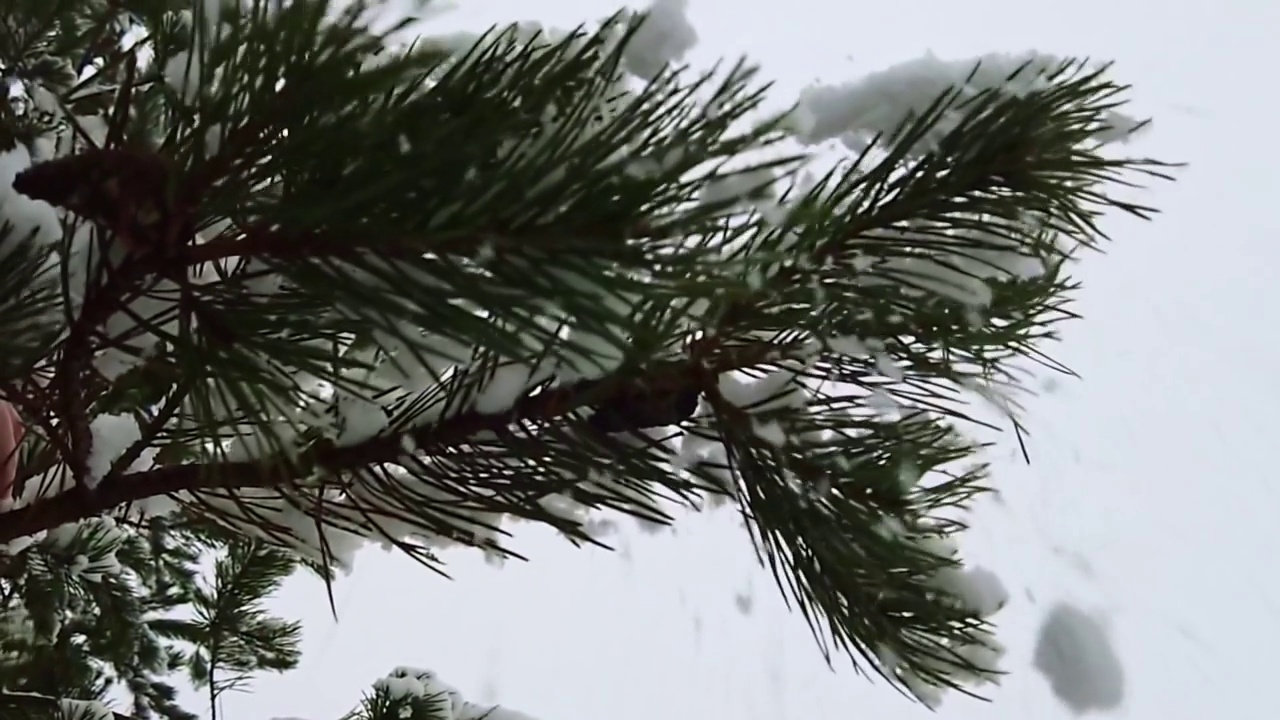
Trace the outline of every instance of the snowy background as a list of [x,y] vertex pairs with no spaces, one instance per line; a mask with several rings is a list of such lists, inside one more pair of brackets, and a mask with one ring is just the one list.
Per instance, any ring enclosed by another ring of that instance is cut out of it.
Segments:
[[[1274,524],[1269,440],[1275,431],[1268,405],[1280,396],[1280,347],[1272,339],[1280,308],[1270,291],[1280,254],[1274,243],[1280,223],[1269,210],[1280,195],[1280,165],[1274,146],[1270,42],[1280,22],[1280,5],[1256,0],[1160,3],[917,0],[908,4],[691,0],[691,17],[702,38],[693,63],[748,53],[774,78],[777,103],[789,103],[806,84],[847,80],[929,51],[946,58],[1031,49],[1117,60],[1117,77],[1135,85],[1136,111],[1158,120],[1137,150],[1193,165],[1176,185],[1159,188],[1149,199],[1166,211],[1153,225],[1116,217],[1107,227],[1117,240],[1109,255],[1084,264],[1083,322],[1073,326],[1056,354],[1085,379],[1052,383],[1030,407],[1032,465],[1022,464],[1010,435],[993,458],[1004,501],[983,505],[963,548],[968,557],[1002,575],[1013,597],[999,619],[1011,674],[986,704],[952,695],[941,708],[946,718],[1071,717],[1033,667],[1037,629],[1060,601],[1100,618],[1123,665],[1124,701],[1116,717],[1169,720],[1251,716],[1272,703],[1256,690],[1272,681],[1269,651],[1280,642],[1280,586],[1265,569],[1280,536]],[[332,623],[321,585],[300,577],[276,600],[279,611],[307,622],[303,667],[292,674],[260,679],[252,694],[226,696],[221,717],[238,720],[291,716],[322,720],[339,717],[375,679],[400,663],[433,668],[472,699],[497,701],[543,720],[784,719],[830,716],[925,718],[931,714],[842,666],[829,672],[799,617],[789,615],[731,515],[685,521],[674,534],[631,533],[616,554],[576,549],[547,534],[526,530],[518,547],[534,561],[493,570],[472,553],[450,555],[452,582],[423,571],[406,559],[371,549],[360,556],[355,574],[336,586],[340,623]],[[617,9],[607,0],[460,0],[463,7],[439,28],[533,17],[565,28]]]

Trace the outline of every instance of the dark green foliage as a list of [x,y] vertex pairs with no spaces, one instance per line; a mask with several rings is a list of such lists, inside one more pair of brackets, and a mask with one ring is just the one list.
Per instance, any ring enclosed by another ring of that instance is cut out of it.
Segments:
[[[1097,225],[1103,212],[1152,213],[1110,194],[1141,175],[1163,177],[1161,162],[1108,155],[1096,139],[1125,91],[1101,68],[1062,63],[1024,91],[954,89],[811,182],[792,113],[761,114],[766,88],[744,62],[699,74],[673,67],[642,84],[620,70],[641,19],[624,13],[561,37],[513,25],[464,44],[437,38],[398,48],[367,26],[373,5],[310,1],[228,3],[214,26],[180,0],[15,0],[0,10],[0,75],[24,89],[0,109],[0,146],[35,156],[13,190],[63,210],[62,241],[42,246],[28,228],[0,227],[0,392],[27,420],[16,508],[0,513],[0,543],[51,532],[29,548],[0,552],[0,610],[16,630],[0,635],[0,717],[57,719],[57,699],[130,698],[130,717],[186,718],[169,683],[184,676],[216,698],[260,673],[294,667],[300,628],[269,615],[261,604],[299,564],[325,574],[348,561],[356,539],[388,543],[431,565],[442,540],[514,556],[498,523],[504,517],[549,524],[576,542],[597,542],[584,517],[602,509],[668,523],[672,509],[728,500],[746,519],[757,553],[823,645],[913,691],[983,679],[988,619],[940,580],[963,569],[947,547],[988,478],[967,432],[975,399],[998,400],[1017,430],[1014,389],[1033,363],[1064,372],[1042,350],[1070,313],[1073,259],[1107,239]],[[440,717],[435,696],[393,694],[381,685],[351,718]],[[132,418],[139,439],[90,479],[94,418]],[[510,403],[493,401],[484,391],[513,373],[521,387]],[[1039,270],[1010,272],[998,258],[1013,253]],[[125,367],[118,373],[99,370],[108,356]]]
[[[298,661],[299,627],[268,614],[262,604],[297,567],[296,559],[259,541],[243,539],[226,540],[177,518],[127,525],[103,518],[61,527],[17,554],[0,556],[0,615],[6,627],[0,634],[0,710],[4,717],[49,718],[37,703],[22,715],[23,694],[69,699],[131,702],[130,717],[193,720],[198,716],[175,704],[175,681],[208,688],[211,696],[244,685],[253,672],[291,670]],[[213,561],[212,573],[201,572],[201,564]]]

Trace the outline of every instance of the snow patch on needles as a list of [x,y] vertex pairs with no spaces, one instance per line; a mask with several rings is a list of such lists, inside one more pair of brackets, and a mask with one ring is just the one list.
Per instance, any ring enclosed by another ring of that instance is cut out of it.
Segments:
[[736,371],[722,375],[718,383],[719,392],[723,398],[737,407],[764,412],[774,409],[804,407],[808,402],[810,397],[807,391],[799,382],[795,372],[788,369],[777,369],[762,375]]
[[[165,61],[162,71],[166,84],[188,104],[194,103],[206,88],[220,83],[222,79],[222,67],[206,67],[205,60],[212,46],[218,42],[222,33],[222,0],[197,0],[194,13],[189,9],[180,10],[176,15],[180,23],[193,40],[194,48],[177,51]],[[198,18],[201,27],[195,26]]]
[[[335,492],[323,493],[304,509],[273,492],[262,490],[240,490],[235,499],[205,494],[192,503],[204,511],[214,513],[228,529],[253,537],[260,537],[273,544],[286,546],[312,562],[331,563],[344,573],[351,573],[356,552],[369,543],[366,538],[343,529],[354,526],[362,517],[341,504],[341,497]],[[310,512],[318,508],[325,513],[326,525],[322,528]]]
[[766,220],[778,224],[785,218],[786,212],[782,206],[772,201],[776,194],[773,187],[778,179],[770,168],[751,168],[745,170],[724,174],[711,179],[701,191],[699,199],[700,203],[711,206],[726,205],[735,209],[753,201],[761,201],[759,210]]
[[197,99],[201,90],[200,78],[201,74],[201,54],[184,51],[180,51],[167,60],[163,72],[167,85],[177,93],[188,103],[194,103]]
[[115,714],[104,704],[98,701],[69,699],[63,698],[58,701],[61,717],[72,718],[79,720],[114,720]]
[[1123,704],[1125,690],[1125,676],[1122,664],[1113,647],[1104,623],[1098,617],[1066,603],[1059,603],[1052,608],[1041,624],[1033,658],[1034,667],[1047,679],[1055,696],[1076,715],[1114,710]]
[[51,244],[62,238],[62,230],[57,211],[49,204],[41,200],[34,200],[13,190],[12,184],[17,175],[34,164],[29,150],[19,142],[12,148],[0,153],[0,223],[10,223],[12,228],[0,250],[0,258],[7,254],[4,245],[31,239],[40,244]]
[[93,419],[90,424],[92,443],[88,458],[88,475],[86,479],[91,487],[95,486],[109,471],[116,460],[120,458],[126,450],[141,439],[141,430],[136,420],[130,415],[117,415],[103,414]]
[[509,363],[497,367],[490,378],[476,398],[474,408],[478,413],[491,414],[505,412],[511,409],[517,401],[529,387],[533,369],[526,365],[518,363]]
[[[653,80],[670,64],[680,61],[699,42],[697,32],[687,17],[688,0],[657,0],[644,12],[645,18],[640,27],[635,30],[622,54],[622,67],[625,72],[643,80]],[[512,49],[530,41],[548,45],[562,42],[569,34],[559,29],[545,26],[535,21],[521,21],[510,26],[505,33],[495,33],[486,37],[473,32],[465,31],[436,35],[424,38],[424,43],[459,56],[472,51],[492,50],[494,45],[510,40],[516,41]]]
[[597,299],[599,315],[591,318],[572,318],[568,320],[562,347],[551,347],[561,364],[557,374],[563,382],[601,378],[617,370],[626,358],[626,351],[630,342],[627,328],[640,298],[631,293],[610,291],[600,286],[597,281],[582,276],[575,272],[555,272],[566,287]]
[[935,584],[961,600],[965,605],[984,617],[993,615],[1005,606],[1010,598],[1007,589],[995,573],[985,568],[974,566],[966,568],[949,568],[939,573],[934,579]]
[[[55,701],[58,708],[57,718],[71,720],[116,720],[118,716],[103,703],[95,700],[86,700],[59,698]],[[21,692],[6,690],[5,695],[13,700],[17,700],[25,697],[43,703],[52,700],[49,696],[35,693]],[[31,716],[24,713],[19,713],[20,716]],[[43,717],[46,715],[37,715]]]
[[433,671],[406,667],[399,667],[374,683],[375,692],[393,701],[405,703],[405,710],[412,710],[415,705],[427,703],[433,711],[430,716],[438,720],[534,720],[530,716],[503,707],[480,704],[467,701],[457,689],[441,680]]
[[379,435],[387,429],[389,420],[387,413],[380,404],[370,399],[351,393],[342,393],[337,399],[338,418],[336,422],[339,430],[335,443],[345,446],[361,443]]
[[242,428],[236,436],[227,443],[222,454],[222,459],[228,462],[246,462],[259,460],[281,452],[294,452],[298,450],[296,443],[299,434],[297,424],[289,418]]
[[929,249],[927,253],[885,258],[869,262],[865,270],[875,270],[863,279],[868,286],[892,284],[899,286],[904,293],[918,297],[933,296],[950,300],[975,308],[986,308],[994,298],[990,281],[1013,279],[1031,279],[1042,276],[1049,268],[1044,251],[1005,236],[999,230],[952,229],[918,232],[907,229],[890,229],[866,233],[867,238],[893,243],[917,243]]
[[[1007,605],[1009,596],[1006,588],[995,574],[983,568],[962,566],[958,558],[958,548],[950,537],[926,534],[910,538],[921,550],[956,563],[937,572],[929,582],[965,609],[986,620]],[[928,669],[955,682],[975,686],[998,682],[1000,661],[1006,650],[988,627],[977,626],[968,628],[966,641],[939,648],[936,656],[930,660]],[[878,653],[879,662],[917,699],[931,709],[936,709],[942,702],[946,688],[936,684],[917,668],[908,666],[891,650],[883,647]],[[883,531],[903,535],[902,527],[886,527]]]
[[[374,542],[388,549],[400,544],[436,549],[460,546],[478,547],[492,557],[501,556],[502,524],[515,519],[509,515],[483,510],[468,502],[447,486],[425,482],[402,466],[385,463],[357,476],[341,491],[308,481],[310,500],[287,499],[267,490],[239,490],[238,501],[205,493],[195,503],[216,514],[230,529],[286,546],[316,562],[333,562],[341,571],[350,573],[357,550]],[[541,502],[542,508],[589,536],[600,539],[615,530],[612,522],[567,496],[550,495]],[[614,503],[631,505],[651,513],[656,523],[664,518],[664,511],[650,498],[602,473],[593,473],[580,481],[583,488],[611,499]],[[425,533],[419,525],[404,522],[403,497],[444,507],[440,520],[455,531],[450,536]],[[491,458],[496,472],[524,469],[528,461],[522,458]],[[573,479],[564,475],[552,477],[557,484]],[[430,465],[433,459],[419,456],[414,460]],[[314,514],[323,512],[323,525],[319,524]],[[376,532],[368,526],[376,521]]]
[[[792,129],[799,141],[814,145],[838,138],[849,148],[860,152],[878,135],[889,135],[898,130],[914,116],[924,111],[943,94],[954,89],[960,103],[992,89],[1018,96],[1049,87],[1054,74],[1063,69],[1066,61],[1058,56],[1030,51],[1019,54],[994,53],[964,60],[943,60],[931,54],[870,74],[857,81],[835,85],[814,85],[802,91],[792,121]],[[1095,138],[1101,142],[1115,142],[1129,137],[1140,125],[1135,119],[1116,113],[1109,113],[1105,118],[1106,127]],[[922,140],[921,152],[927,152],[932,144],[954,129],[962,117],[960,109],[952,109]]]
[[50,555],[61,555],[73,553],[66,567],[68,573],[89,582],[100,582],[106,578],[119,578],[125,571],[117,556],[129,538],[128,532],[113,519],[108,517],[99,517],[59,526],[47,532],[42,542],[44,548]]

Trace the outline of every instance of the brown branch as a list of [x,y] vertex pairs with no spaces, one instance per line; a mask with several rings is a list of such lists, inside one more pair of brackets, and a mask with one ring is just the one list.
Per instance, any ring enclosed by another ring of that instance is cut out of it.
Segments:
[[140,258],[115,269],[104,284],[86,296],[85,307],[69,329],[55,374],[49,385],[66,434],[65,445],[71,452],[64,459],[78,484],[84,481],[92,440],[89,428],[88,408],[94,398],[85,392],[89,382],[92,358],[96,350],[93,340],[99,328],[117,309],[132,287],[149,275],[153,265]]
[[0,543],[108,512],[115,508],[151,497],[175,493],[287,486],[308,476],[313,468],[336,474],[383,462],[393,462],[404,454],[404,435],[408,435],[421,451],[458,445],[484,431],[500,432],[519,421],[551,422],[581,408],[607,403],[611,398],[634,393],[637,387],[660,393],[694,386],[719,373],[745,368],[782,357],[781,347],[762,342],[722,349],[711,356],[704,355],[700,365],[687,360],[661,362],[635,377],[614,376],[541,391],[521,398],[507,412],[490,414],[467,412],[400,434],[381,436],[351,446],[337,446],[329,442],[317,443],[296,459],[280,463],[277,458],[254,461],[171,465],[106,479],[90,493],[64,493],[0,515]]

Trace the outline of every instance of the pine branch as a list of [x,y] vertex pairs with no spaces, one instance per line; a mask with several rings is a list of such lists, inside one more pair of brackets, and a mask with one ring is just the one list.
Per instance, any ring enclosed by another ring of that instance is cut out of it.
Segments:
[[[1077,248],[1100,245],[1099,215],[1115,209],[1145,217],[1148,209],[1109,196],[1133,172],[1159,175],[1160,163],[1104,156],[1100,148],[1129,122],[1113,112],[1124,89],[1085,65],[1032,56],[1025,66],[940,73],[947,86],[925,91],[924,75],[803,98],[792,115],[749,123],[762,97],[739,66],[716,86],[714,71],[692,82],[626,55],[631,22],[555,38],[512,27],[462,48],[441,40],[396,53],[353,12],[332,13],[327,1],[222,6],[217,30],[173,15],[174,0],[119,0],[137,11],[153,60],[142,70],[131,54],[110,50],[99,17],[70,50],[124,59],[87,82],[34,83],[53,118],[0,114],[0,143],[58,136],[54,153],[28,152],[14,190],[52,205],[58,258],[24,274],[0,272],[0,308],[31,312],[24,328],[0,313],[0,335],[22,349],[2,358],[0,393],[31,416],[25,479],[38,478],[0,525],[0,542],[166,495],[180,506],[177,516],[257,538],[330,569],[360,541],[382,539],[410,552],[451,540],[501,553],[504,517],[544,522],[574,540],[590,540],[588,511],[605,508],[665,522],[661,501],[736,501],[764,564],[815,630],[912,691],[990,678],[995,648],[986,642],[991,603],[975,603],[945,540],[961,528],[942,508],[963,507],[983,488],[984,468],[957,469],[979,450],[950,420],[967,417],[967,401],[1018,381],[1019,362],[1040,359],[1075,285],[1061,270]],[[867,150],[810,185],[800,175],[819,159],[778,149],[784,139],[812,147],[837,137],[869,140]],[[8,292],[62,273],[53,308]],[[61,587],[34,573],[22,601],[51,605]],[[681,445],[635,430],[677,426]],[[89,108],[106,129],[83,131],[75,115]],[[138,641],[174,640],[189,630],[172,625]],[[12,53],[0,36],[3,60],[26,65],[29,52]],[[770,153],[787,156],[728,170]]]
[[[59,720],[68,716],[63,713],[64,699],[27,693],[17,693],[0,690],[0,711],[7,720]],[[110,720],[140,720],[130,715],[108,710]],[[83,716],[71,715],[72,720],[78,717],[95,720],[101,719],[101,714],[86,709]]]
[[645,372],[585,381],[524,396],[507,411],[499,413],[463,412],[424,427],[397,434],[380,436],[355,445],[342,447],[320,442],[294,459],[273,458],[259,461],[202,463],[173,465],[106,478],[89,494],[62,494],[7,512],[0,530],[0,542],[32,534],[81,518],[92,516],[151,497],[206,490],[286,487],[311,477],[317,469],[333,475],[403,458],[407,439],[422,452],[439,451],[486,431],[500,432],[518,422],[546,423],[588,406],[608,406],[628,398],[639,388],[658,395],[697,386],[708,378],[785,356],[778,344],[762,343],[737,345],[695,360],[659,362]]

